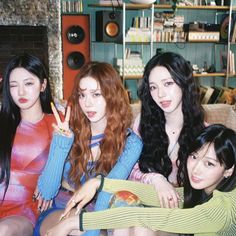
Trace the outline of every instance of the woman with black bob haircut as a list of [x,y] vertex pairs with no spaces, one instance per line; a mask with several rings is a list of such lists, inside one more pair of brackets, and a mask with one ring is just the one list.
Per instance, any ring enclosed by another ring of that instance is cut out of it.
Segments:
[[[3,78],[3,89],[2,104],[0,114],[0,195],[1,202],[0,209],[0,220],[1,235],[28,235],[32,234],[32,229],[41,208],[46,209],[51,202],[47,201],[33,202],[32,197],[37,184],[37,180],[47,160],[53,130],[52,125],[55,121],[50,104],[53,100],[50,90],[50,85],[47,71],[42,61],[33,55],[25,54],[14,56],[7,64]],[[6,226],[11,224],[11,228]]]
[[[212,190],[209,194],[204,188],[197,188],[193,181],[197,182],[198,180],[193,178],[194,175],[190,173],[190,169],[191,163],[198,159],[197,153],[201,151],[204,147],[207,152],[211,146],[213,146],[217,161],[224,167],[227,173],[225,175],[217,185],[214,189],[224,192],[228,192],[236,188],[236,170],[235,166],[236,162],[236,135],[234,131],[224,126],[219,124],[215,124],[205,128],[203,132],[199,135],[190,147],[189,152],[190,154],[187,160],[185,165],[185,169],[184,194],[184,208],[190,208],[208,201],[212,196]],[[209,168],[215,167],[215,164],[208,161],[206,164]],[[212,178],[211,173],[209,173],[208,180]],[[203,168],[200,169],[203,171]],[[204,183],[205,185],[208,183]]]
[[[175,234],[187,235],[192,234],[196,236],[211,235],[221,236],[230,235],[236,235],[236,217],[235,213],[236,203],[236,135],[235,131],[219,124],[215,124],[207,127],[203,130],[193,142],[189,150],[187,159],[184,163],[186,173],[184,180],[186,186],[176,189],[180,197],[180,208],[160,208],[160,202],[156,195],[156,191],[154,186],[130,181],[108,179],[100,176],[85,183],[82,188],[77,191],[72,198],[63,215],[64,219],[55,227],[48,232],[47,236],[55,235],[60,236],[64,236],[73,230],[81,230],[75,235],[82,235],[86,230],[97,229],[114,229],[137,226],[148,228],[149,233],[145,235],[159,235],[160,231],[169,232],[164,235]],[[95,212],[89,212],[81,211],[79,215],[69,215],[74,208],[81,209],[98,191],[103,191],[115,194],[112,199],[113,204],[110,210]],[[133,232],[134,228],[131,228],[131,234],[136,236],[140,235],[138,231]],[[90,190],[89,195],[86,189]]]
[[143,149],[139,160],[139,164],[135,166],[130,176],[131,180],[139,181],[145,183],[153,184],[157,190],[162,207],[178,207],[178,195],[173,186],[182,186],[183,182],[183,166],[184,162],[187,158],[187,151],[190,144],[196,136],[204,127],[204,112],[200,102],[200,98],[199,89],[193,76],[192,69],[190,63],[177,53],[167,52],[166,53],[155,55],[146,65],[142,82],[138,92],[139,97],[141,101],[141,116],[136,119],[134,129],[139,132],[143,142]]

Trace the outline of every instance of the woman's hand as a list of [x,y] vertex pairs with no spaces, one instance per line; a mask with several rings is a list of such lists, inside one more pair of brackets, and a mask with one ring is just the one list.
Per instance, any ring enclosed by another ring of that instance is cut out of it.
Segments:
[[166,208],[177,208],[179,205],[179,200],[180,198],[174,187],[173,187],[171,183],[169,183],[165,177],[161,175],[157,175],[159,176],[153,176],[151,180],[151,184],[153,184],[157,192],[159,198],[160,204],[161,207]]
[[41,213],[42,212],[48,209],[49,208],[51,208],[52,204],[53,201],[51,200],[46,200],[42,198],[38,189],[37,187],[36,190],[35,189],[32,199],[34,201],[36,201],[37,199],[38,203],[38,209]]
[[75,214],[77,214],[86,204],[92,200],[96,193],[98,188],[99,188],[101,182],[100,179],[96,178],[94,178],[89,180],[80,188],[80,189],[76,191],[74,195],[72,197],[67,204],[67,205],[64,212],[61,217],[61,219],[66,218],[67,218],[70,213],[70,212],[76,205],[77,210]]
[[71,235],[82,235],[84,232],[79,231],[79,216],[77,215],[73,215],[75,216],[71,216],[64,220],[60,222],[49,230],[45,235],[46,236],[67,236],[68,234]]
[[65,119],[62,121],[58,112],[53,103],[51,103],[51,107],[55,118],[57,123],[58,124],[53,124],[54,130],[58,133],[63,135],[68,136],[72,135],[72,133],[69,127],[69,121],[70,119],[71,107],[69,106],[68,105],[65,114]]

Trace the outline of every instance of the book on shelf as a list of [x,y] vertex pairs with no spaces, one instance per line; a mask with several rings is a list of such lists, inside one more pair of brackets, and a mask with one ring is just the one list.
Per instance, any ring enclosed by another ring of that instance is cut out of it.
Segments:
[[203,104],[208,104],[211,97],[214,91],[214,88],[210,87],[206,87],[206,89],[207,89],[203,98],[201,102]]
[[150,42],[151,36],[151,32],[149,28],[136,28],[132,27],[127,31],[126,36],[125,38],[126,42]]
[[219,101],[224,91],[223,87],[217,87],[218,90],[220,90],[217,97],[216,98],[214,102],[215,103],[219,103]]
[[235,74],[235,55],[232,51],[231,49],[229,52],[229,74]]
[[212,104],[217,103],[217,99],[219,95],[221,92],[221,88],[216,87],[212,87],[213,91],[212,96],[211,94],[209,101],[208,99],[208,104]]
[[132,20],[132,27],[137,28],[150,28],[151,26],[151,18],[149,17],[134,17]]
[[65,13],[79,13],[83,12],[83,2],[82,0],[79,0],[75,1],[62,1],[62,12]]

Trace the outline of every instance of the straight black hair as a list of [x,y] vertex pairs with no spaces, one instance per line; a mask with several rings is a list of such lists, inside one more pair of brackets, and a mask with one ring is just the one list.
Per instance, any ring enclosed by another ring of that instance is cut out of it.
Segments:
[[15,56],[10,60],[6,67],[3,77],[3,85],[2,104],[0,114],[0,177],[0,183],[5,183],[5,190],[3,200],[9,184],[10,176],[11,152],[17,126],[18,126],[21,120],[20,110],[18,106],[14,102],[11,96],[10,91],[9,79],[12,71],[17,68],[24,68],[24,69],[38,77],[41,83],[43,83],[45,78],[47,81],[47,85],[45,90],[40,93],[40,100],[43,112],[46,113],[52,113],[50,102],[53,101],[50,89],[50,85],[48,77],[48,73],[45,66],[42,61],[38,58],[32,55],[28,54],[24,54]]

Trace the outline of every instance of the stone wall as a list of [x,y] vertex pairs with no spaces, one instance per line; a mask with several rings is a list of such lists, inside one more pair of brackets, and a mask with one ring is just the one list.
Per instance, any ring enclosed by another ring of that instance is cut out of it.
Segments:
[[52,87],[53,93],[57,98],[62,98],[63,94],[62,89],[62,62],[61,39],[60,35],[61,33],[60,4],[60,0],[40,0],[42,1],[34,0],[5,0],[0,2],[0,25],[11,25],[15,26],[19,25],[36,26],[46,26],[48,34],[48,50],[49,74]]

